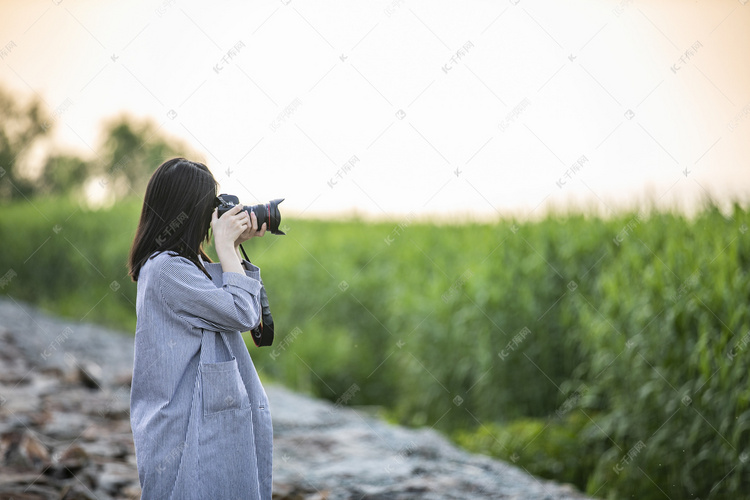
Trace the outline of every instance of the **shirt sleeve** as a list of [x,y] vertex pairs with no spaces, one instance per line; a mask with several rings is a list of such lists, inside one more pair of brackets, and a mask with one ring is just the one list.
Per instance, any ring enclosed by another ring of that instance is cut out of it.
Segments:
[[159,284],[163,300],[172,311],[196,328],[202,328],[217,331],[249,331],[260,323],[260,281],[252,276],[254,272],[246,271],[244,275],[236,272],[222,272],[222,286],[218,287],[191,261],[183,257],[176,256],[165,259],[159,271]]
[[245,271],[246,275],[262,283],[260,275],[260,269],[256,266],[247,260],[242,258],[242,266]]

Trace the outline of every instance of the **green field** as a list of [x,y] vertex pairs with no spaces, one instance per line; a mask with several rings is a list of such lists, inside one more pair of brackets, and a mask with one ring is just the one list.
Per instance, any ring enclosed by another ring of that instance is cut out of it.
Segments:
[[[625,213],[606,219],[583,215],[549,216],[537,222],[504,221],[455,227],[430,225],[407,220],[384,223],[285,220],[288,236],[268,236],[244,245],[253,261],[260,266],[276,321],[277,337],[273,347],[249,350],[263,376],[346,405],[377,405],[388,419],[409,425],[434,427],[469,449],[503,458],[537,475],[574,483],[581,489],[602,498],[747,498],[750,490],[750,388],[747,363],[750,352],[750,212],[736,203],[728,215],[709,204],[693,219],[667,212]],[[123,202],[109,210],[89,211],[66,199],[45,199],[3,205],[0,217],[0,292],[65,316],[134,331],[135,284],[127,277],[126,260],[140,212],[140,200]]]

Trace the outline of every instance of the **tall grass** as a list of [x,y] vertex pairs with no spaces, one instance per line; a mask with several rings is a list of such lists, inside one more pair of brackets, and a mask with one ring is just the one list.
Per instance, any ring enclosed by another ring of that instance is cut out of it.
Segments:
[[[549,216],[540,221],[444,227],[405,221],[384,223],[289,220],[287,237],[268,236],[245,245],[253,261],[261,267],[279,333],[272,348],[250,349],[258,369],[288,385],[345,404],[379,405],[400,422],[437,428],[470,449],[506,458],[534,473],[575,483],[590,493],[609,498],[742,498],[750,488],[748,354],[750,350],[749,212],[736,204],[728,216],[710,204],[692,219],[666,212],[624,213],[608,220],[580,215]],[[32,301],[56,313],[134,331],[135,287],[126,276],[125,261],[141,205],[135,200],[104,211],[84,211],[72,200],[36,201],[4,206],[0,218],[0,277],[11,268],[16,274],[1,291],[18,300]]]

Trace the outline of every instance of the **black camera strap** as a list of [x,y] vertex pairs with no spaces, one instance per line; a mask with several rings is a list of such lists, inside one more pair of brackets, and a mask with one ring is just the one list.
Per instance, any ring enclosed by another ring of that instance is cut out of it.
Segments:
[[243,247],[242,248],[242,244],[239,245],[244,258],[249,262],[250,262],[250,260],[247,255]]
[[268,346],[272,345],[274,338],[274,324],[270,309],[266,292],[264,286],[261,286],[260,297],[261,307],[262,313],[261,320],[257,327],[251,331],[253,338],[253,340],[257,347]]
[[[261,320],[256,328],[251,331],[253,340],[257,347],[268,346],[272,345],[274,338],[274,323],[270,308],[266,291],[261,280],[260,298],[261,312]],[[246,261],[251,262],[241,244],[240,249]]]

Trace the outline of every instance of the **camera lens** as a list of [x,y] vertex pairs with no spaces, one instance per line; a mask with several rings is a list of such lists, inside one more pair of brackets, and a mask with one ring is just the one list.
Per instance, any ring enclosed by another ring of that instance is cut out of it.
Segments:
[[276,235],[284,235],[285,233],[279,229],[279,227],[281,220],[281,215],[278,206],[278,204],[284,201],[284,199],[276,199],[264,204],[260,204],[245,208],[248,212],[252,211],[256,216],[259,227],[264,223],[266,223],[266,229]]

